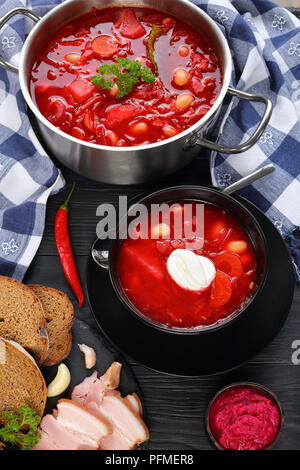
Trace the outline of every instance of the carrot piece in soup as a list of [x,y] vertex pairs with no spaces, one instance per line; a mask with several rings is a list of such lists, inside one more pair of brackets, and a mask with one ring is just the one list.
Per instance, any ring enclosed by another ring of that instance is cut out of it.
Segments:
[[232,285],[230,279],[227,275],[217,271],[214,281],[212,283],[210,298],[210,306],[213,308],[217,308],[221,307],[227,303],[230,299],[232,295]]
[[100,35],[94,39],[91,46],[94,53],[101,57],[106,58],[112,57],[117,51],[118,49],[118,44],[115,39],[111,36],[107,35]]
[[236,277],[236,278],[240,277],[243,271],[243,266],[239,256],[237,254],[226,252],[224,252],[214,256],[213,260],[216,270],[221,271],[231,277]]

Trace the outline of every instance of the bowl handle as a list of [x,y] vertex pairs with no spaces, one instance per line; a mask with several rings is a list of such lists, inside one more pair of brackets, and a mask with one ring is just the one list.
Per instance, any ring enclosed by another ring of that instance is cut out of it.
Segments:
[[256,95],[240,91],[229,87],[227,92],[231,95],[248,101],[252,101],[261,102],[265,104],[265,109],[264,114],[259,124],[256,129],[252,135],[248,140],[237,146],[233,147],[229,147],[220,145],[216,143],[210,141],[204,138],[197,136],[194,143],[207,148],[223,153],[234,154],[241,153],[246,151],[250,148],[258,141],[265,129],[270,119],[272,111],[272,104],[271,100],[267,97],[260,95]]
[[[0,31],[4,25],[9,21],[9,19],[18,14],[23,14],[36,22],[40,21],[40,17],[38,16],[30,10],[23,8],[19,7],[21,8],[15,8],[10,11],[0,19]],[[10,63],[4,59],[0,57],[0,65],[6,69],[7,70],[18,73],[18,67]]]

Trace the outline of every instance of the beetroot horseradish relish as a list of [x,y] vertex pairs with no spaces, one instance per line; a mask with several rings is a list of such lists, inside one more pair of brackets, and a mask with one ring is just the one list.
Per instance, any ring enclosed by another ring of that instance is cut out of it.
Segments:
[[278,405],[270,394],[253,386],[237,386],[224,391],[216,399],[211,406],[209,414],[209,423],[211,433],[222,448],[230,450],[264,450],[271,446],[271,445],[277,437],[281,426],[281,414]]
[[[159,228],[151,225],[151,213],[148,217],[149,232],[148,239],[139,238],[135,240],[129,237],[121,244],[118,261],[119,280],[127,296],[135,307],[146,316],[158,323],[172,327],[187,328],[212,324],[239,309],[254,287],[256,276],[256,258],[254,248],[250,239],[245,231],[233,217],[225,211],[209,204],[204,204],[204,243],[201,249],[193,249],[193,244],[198,241],[184,238],[174,239],[174,217],[170,217],[170,226],[163,224]],[[197,283],[194,290],[184,287],[174,279],[174,275],[170,275],[170,261],[177,253],[181,256],[185,254],[189,254],[186,267],[191,267],[193,276],[193,266],[197,266],[198,258],[191,256],[190,252],[205,258],[201,260],[206,262],[204,267],[208,269],[208,285],[204,288],[197,288]],[[195,225],[195,215],[190,219],[183,215],[184,224]],[[188,202],[192,205],[194,215],[196,211],[196,202],[185,201],[180,206],[180,210],[184,212],[184,205]],[[151,231],[155,234],[160,233],[155,239],[150,239]],[[214,279],[210,282],[210,275],[215,271]],[[166,240],[161,238],[167,234]]]
[[[208,41],[190,26],[177,18],[148,8],[120,8],[114,7],[101,10],[93,8],[91,12],[79,17],[52,34],[37,57],[32,70],[30,82],[31,95],[43,115],[59,129],[79,139],[96,144],[115,146],[132,146],[159,142],[186,130],[204,116],[214,103],[221,86],[221,75],[217,57]],[[117,98],[118,89],[105,90],[92,84],[91,80],[102,64],[114,64],[118,58],[126,58],[132,60],[139,60],[143,66],[148,66],[155,76],[155,83],[140,82],[134,86],[132,92],[121,98]],[[154,64],[149,55],[148,40],[153,27],[160,30],[153,44],[154,50]]]

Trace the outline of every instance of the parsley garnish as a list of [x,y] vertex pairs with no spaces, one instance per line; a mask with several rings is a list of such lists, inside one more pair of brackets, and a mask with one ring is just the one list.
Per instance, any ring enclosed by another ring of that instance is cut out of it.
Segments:
[[132,91],[134,85],[138,83],[142,80],[149,83],[155,83],[155,77],[152,73],[149,67],[145,66],[143,68],[138,60],[132,60],[124,58],[117,58],[117,63],[101,65],[98,69],[99,73],[92,78],[92,83],[97,86],[101,86],[105,90],[111,89],[115,82],[119,88],[119,92],[116,96],[117,98],[121,98]]
[[[41,437],[41,436],[38,432],[38,427],[41,419],[34,410],[27,405],[20,406],[17,413],[13,411],[3,412],[3,417],[7,424],[0,429],[0,439],[7,443],[20,446],[22,450],[30,450],[37,444]],[[25,430],[21,429],[25,426]]]

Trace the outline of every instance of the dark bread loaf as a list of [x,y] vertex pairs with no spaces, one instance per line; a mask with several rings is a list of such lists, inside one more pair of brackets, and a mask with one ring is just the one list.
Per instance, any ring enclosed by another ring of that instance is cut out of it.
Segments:
[[41,303],[38,298],[31,289],[19,282],[10,278],[4,276],[0,276],[0,336],[6,339],[15,341],[25,348],[35,359],[40,365],[47,355],[49,343],[45,317]]
[[44,313],[46,318],[48,334],[49,334],[49,347],[51,348],[65,336],[72,326],[74,317],[74,311],[73,306],[66,294],[56,289],[40,285],[29,285],[29,287],[40,300],[43,307]]
[[52,348],[50,348],[48,355],[42,365],[42,367],[48,367],[57,364],[61,362],[69,355],[72,345],[72,335],[70,330],[66,335],[61,338]]
[[20,406],[24,405],[28,405],[37,412],[39,416],[43,415],[47,397],[47,388],[43,377],[37,365],[32,357],[18,344],[0,337],[0,423],[4,424],[3,412],[8,411],[17,411]]

